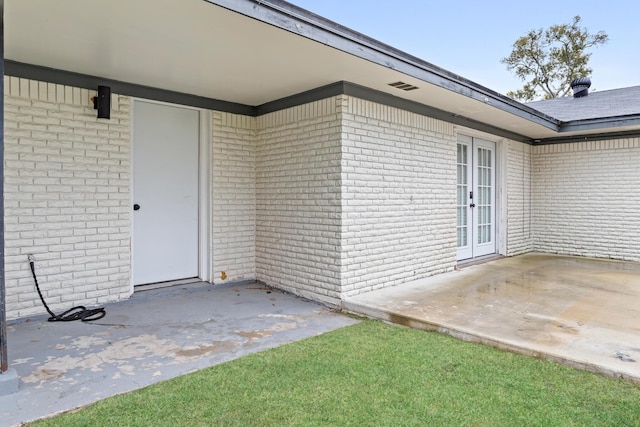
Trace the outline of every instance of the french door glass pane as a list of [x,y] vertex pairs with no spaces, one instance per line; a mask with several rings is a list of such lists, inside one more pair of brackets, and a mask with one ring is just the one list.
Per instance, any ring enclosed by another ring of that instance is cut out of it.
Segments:
[[468,245],[467,227],[468,223],[467,208],[467,196],[469,191],[467,179],[468,165],[468,146],[464,144],[458,144],[457,147],[457,247],[463,247]]
[[491,205],[492,173],[491,150],[483,148],[478,148],[477,154],[478,160],[477,167],[478,183],[477,188],[478,196],[476,206],[478,210],[477,237],[477,243],[481,244],[486,243],[491,241],[492,224],[491,211]]

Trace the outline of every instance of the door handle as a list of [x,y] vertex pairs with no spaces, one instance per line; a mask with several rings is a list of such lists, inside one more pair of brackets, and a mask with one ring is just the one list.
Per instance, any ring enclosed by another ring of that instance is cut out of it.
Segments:
[[138,204],[134,204],[133,206],[133,210],[136,211],[140,209],[140,205]]
[[471,203],[470,206],[472,208],[474,208],[476,205],[473,203]]

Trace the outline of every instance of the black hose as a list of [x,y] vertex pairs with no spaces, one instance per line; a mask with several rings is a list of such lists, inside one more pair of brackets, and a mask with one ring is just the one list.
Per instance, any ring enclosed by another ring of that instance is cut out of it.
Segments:
[[45,308],[50,315],[48,319],[49,322],[64,321],[72,321],[81,320],[84,322],[94,321],[103,318],[106,314],[104,308],[88,309],[83,306],[76,306],[58,315],[52,312],[46,303],[39,287],[35,271],[35,262],[31,259],[29,261],[35,285],[40,298]]

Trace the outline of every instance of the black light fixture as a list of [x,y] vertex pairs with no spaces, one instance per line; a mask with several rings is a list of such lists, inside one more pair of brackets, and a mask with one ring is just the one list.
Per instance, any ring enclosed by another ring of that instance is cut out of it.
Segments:
[[111,88],[107,86],[98,86],[97,95],[92,98],[94,105],[94,109],[98,110],[97,118],[110,119],[111,101]]

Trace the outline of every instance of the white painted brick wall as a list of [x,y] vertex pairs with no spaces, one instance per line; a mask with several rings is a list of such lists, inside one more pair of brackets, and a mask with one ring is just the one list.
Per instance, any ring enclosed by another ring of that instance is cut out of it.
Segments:
[[130,293],[129,279],[130,265],[129,233],[130,225],[130,131],[129,98],[113,94],[111,120],[98,120],[90,98],[95,92],[82,89],[5,76],[5,254],[6,270],[5,278],[7,318],[11,319],[45,313],[34,286],[27,260],[27,253],[35,254],[37,273],[45,298],[54,312],[64,311],[74,305],[96,305],[128,297]]
[[331,98],[264,115],[257,119],[257,134],[256,195],[256,268],[257,278],[266,283],[302,296],[332,304],[338,304],[340,299],[340,209],[340,162],[341,154],[340,145],[341,127],[336,108],[336,98]]
[[[452,124],[387,106],[343,95],[254,118],[219,112],[211,112],[212,203],[212,276],[215,283],[258,279],[276,287],[331,304],[339,304],[341,298],[451,270],[456,264],[455,236],[456,130]],[[56,312],[77,304],[94,305],[130,296],[130,98],[112,95],[112,120],[97,120],[87,90],[9,77],[5,78],[5,142],[6,270],[8,319],[43,313],[29,273],[26,253],[34,253],[45,296]],[[640,193],[640,139],[619,140],[534,147],[506,140],[507,228],[507,252],[509,256],[534,250],[640,261]]]
[[340,100],[343,120],[342,199],[342,276],[343,290],[347,296],[404,282],[451,270],[456,263],[456,139],[453,124],[352,97],[342,96]]
[[540,146],[533,148],[535,249],[543,252],[640,261],[640,138],[623,139]]
[[531,166],[532,158],[531,153],[532,149],[530,145],[513,141],[506,141],[507,153],[506,171],[507,181],[507,255],[512,256],[533,251],[533,239],[532,182]]
[[[256,274],[256,118],[212,111],[212,200],[211,204],[212,216],[211,230],[212,234],[212,273],[214,284],[246,280],[255,280]],[[226,273],[226,279],[222,279],[222,272]]]

